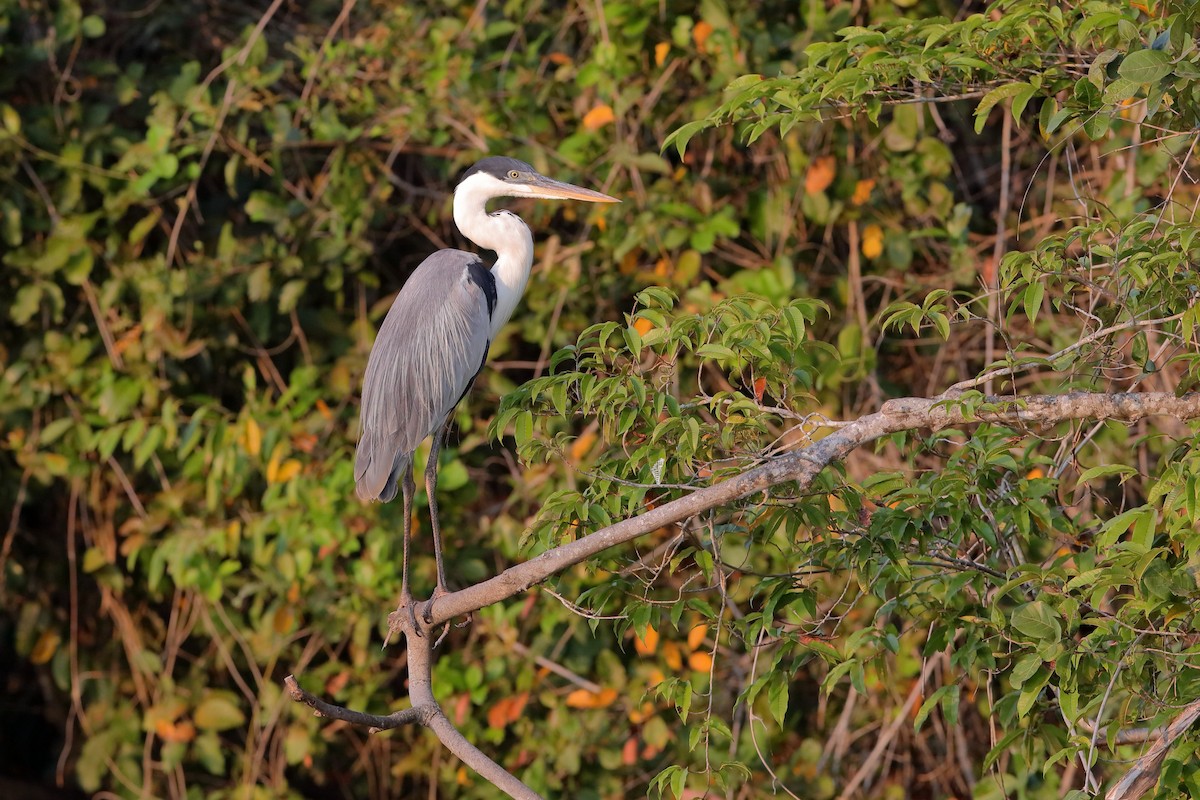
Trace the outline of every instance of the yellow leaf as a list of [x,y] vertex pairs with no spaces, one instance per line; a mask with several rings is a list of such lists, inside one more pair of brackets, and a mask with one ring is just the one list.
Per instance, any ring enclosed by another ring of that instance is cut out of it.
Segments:
[[700,647],[708,633],[708,625],[695,625],[689,632],[687,639],[688,648],[691,650],[696,650]]
[[655,65],[661,67],[670,51],[670,43],[666,42],[659,42],[655,47]]
[[644,637],[635,635],[635,651],[641,655],[651,655],[656,651],[659,640],[659,635],[653,626],[648,626],[645,633]]
[[50,630],[46,630],[40,635],[31,652],[29,658],[32,664],[38,665],[47,663],[55,654],[62,639],[57,632]]
[[876,224],[870,224],[865,227],[863,231],[861,249],[863,255],[869,259],[876,259],[883,253],[883,232],[880,226]]
[[44,453],[42,456],[43,464],[47,470],[51,474],[55,476],[65,476],[70,466],[70,460],[65,456],[58,453]]
[[700,52],[706,52],[705,43],[713,31],[713,26],[706,21],[702,21],[696,23],[693,29],[693,38],[697,47]]
[[281,450],[277,447],[273,452],[268,462],[266,470],[266,478],[269,483],[276,483],[281,460]]
[[807,194],[817,194],[824,191],[831,185],[836,174],[836,158],[832,156],[823,156],[816,159],[809,166],[805,179],[805,190]]
[[598,104],[586,113],[582,121],[584,129],[590,131],[595,131],[614,121],[615,117],[613,110],[608,104]]
[[689,656],[688,663],[690,668],[695,671],[702,672],[707,672],[711,669],[712,663],[712,658],[709,652],[694,652]]
[[866,203],[870,198],[871,193],[876,183],[875,179],[862,179],[857,182],[851,201],[853,205],[860,206]]
[[279,466],[274,482],[284,483],[291,480],[301,472],[302,466],[298,460],[294,459],[288,459]]
[[253,456],[258,456],[261,450],[262,438],[261,428],[253,418],[248,418],[246,422],[246,429],[244,438],[245,448],[248,453]]

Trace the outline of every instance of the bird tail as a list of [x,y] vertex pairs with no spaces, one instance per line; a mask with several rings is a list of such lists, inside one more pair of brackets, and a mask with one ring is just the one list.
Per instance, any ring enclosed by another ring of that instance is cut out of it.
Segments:
[[357,494],[363,500],[391,501],[397,494],[398,482],[411,461],[411,455],[407,455],[386,441],[387,437],[377,432],[365,431],[357,445],[354,474]]

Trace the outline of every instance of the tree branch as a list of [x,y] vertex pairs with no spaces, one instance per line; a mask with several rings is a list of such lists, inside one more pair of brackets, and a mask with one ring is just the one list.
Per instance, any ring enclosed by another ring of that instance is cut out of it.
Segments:
[[1181,713],[1164,728],[1154,744],[1137,760],[1126,774],[1107,793],[1106,800],[1136,800],[1155,787],[1158,781],[1162,764],[1168,750],[1183,734],[1187,732],[1200,716],[1200,700],[1196,700],[1184,707]]
[[369,727],[374,732],[391,729],[404,724],[418,723],[430,729],[446,748],[482,777],[516,800],[544,800],[538,794],[468,741],[446,716],[434,698],[431,681],[433,644],[426,628],[416,630],[413,615],[401,612],[391,616],[392,629],[401,631],[406,639],[409,696],[412,706],[387,716],[372,715],[327,703],[302,689],[294,676],[289,675],[283,683],[293,701],[306,703],[320,716]]
[[[481,583],[418,605],[413,614],[401,609],[390,618],[392,629],[403,633],[407,644],[410,708],[383,717],[328,704],[300,688],[293,675],[284,680],[290,697],[313,708],[318,715],[383,730],[415,722],[431,729],[442,743],[478,774],[516,800],[541,800],[540,796],[467,740],[446,716],[434,698],[431,682],[434,629],[450,620],[511,597],[574,564],[664,526],[741,499],[781,483],[795,482],[799,491],[807,490],[823,469],[863,445],[890,434],[911,430],[988,422],[1018,427],[1047,426],[1074,419],[1135,421],[1157,414],[1188,420],[1200,418],[1200,392],[1179,397],[1167,392],[1114,394],[1075,392],[1061,395],[1038,395],[1020,399],[988,398],[974,405],[961,402],[956,395],[927,398],[902,398],[886,402],[879,411],[844,424],[821,440],[780,456],[760,466],[553,549]],[[1126,800],[1140,796],[1155,779],[1167,748],[1200,716],[1199,700],[1165,728],[1157,742],[1114,789],[1107,800]]]
[[604,528],[575,541],[555,547],[488,580],[438,598],[430,613],[430,628],[513,596],[579,562],[664,526],[741,499],[784,482],[795,482],[799,491],[807,489],[823,469],[863,445],[890,434],[924,428],[939,429],[955,425],[986,422],[1018,426],[1046,426],[1076,419],[1135,421],[1158,414],[1184,420],[1200,419],[1200,392],[1179,397],[1172,393],[1107,393],[1073,392],[1060,395],[1038,395],[1015,399],[990,397],[973,411],[946,395],[934,398],[899,398],[885,403],[878,412],[861,417],[811,445],[786,454],[756,468]]

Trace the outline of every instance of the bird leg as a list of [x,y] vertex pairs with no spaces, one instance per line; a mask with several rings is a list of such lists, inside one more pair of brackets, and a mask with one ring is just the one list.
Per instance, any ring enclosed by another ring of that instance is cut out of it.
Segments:
[[389,638],[392,631],[401,628],[391,617],[407,610],[413,632],[418,636],[422,635],[416,619],[413,600],[409,583],[409,569],[412,515],[412,508],[415,492],[415,482],[411,462],[405,469],[402,480],[403,504],[403,541],[402,582],[400,598],[396,611],[389,619]]
[[438,598],[447,593],[443,559],[438,506],[436,496],[439,454],[446,427],[444,424],[433,433],[432,442],[425,473],[427,496],[429,508],[437,575],[436,584],[433,594],[425,605],[423,615],[427,624],[431,621],[433,604]]

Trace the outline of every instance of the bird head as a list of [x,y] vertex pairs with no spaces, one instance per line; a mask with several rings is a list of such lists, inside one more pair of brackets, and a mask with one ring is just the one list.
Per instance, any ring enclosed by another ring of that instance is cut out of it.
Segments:
[[469,190],[484,197],[527,197],[543,199],[566,199],[600,203],[618,203],[618,199],[599,192],[549,178],[539,173],[529,163],[508,157],[490,157],[479,161],[466,171],[458,186],[458,190]]

